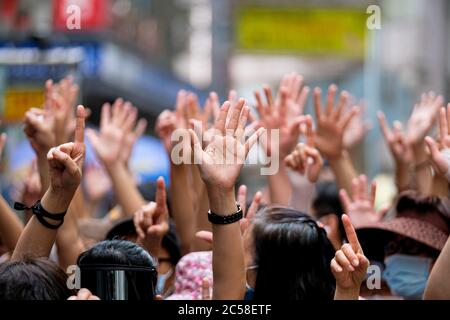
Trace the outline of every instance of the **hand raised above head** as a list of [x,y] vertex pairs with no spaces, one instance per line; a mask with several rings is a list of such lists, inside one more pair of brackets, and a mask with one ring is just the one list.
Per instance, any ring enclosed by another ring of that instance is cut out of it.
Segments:
[[50,175],[50,187],[55,191],[59,191],[62,193],[73,194],[77,188],[81,180],[82,172],[82,167],[85,155],[84,135],[85,121],[85,111],[83,106],[78,106],[77,110],[75,136],[74,142],[67,143],[51,149],[48,153],[47,157],[49,165]]
[[288,155],[284,160],[287,166],[303,175],[306,174],[308,179],[311,183],[315,183],[319,176],[320,171],[323,166],[323,160],[321,156],[319,151],[315,147],[315,135],[314,131],[312,127],[312,120],[310,116],[307,116],[305,121],[306,127],[306,143],[299,143],[291,154]]
[[245,141],[244,132],[248,117],[249,111],[249,107],[244,105],[246,100],[240,99],[237,105],[230,111],[230,102],[225,102],[222,106],[220,113],[214,125],[215,132],[209,144],[203,149],[195,132],[190,128],[191,144],[194,155],[195,163],[197,163],[202,177],[206,185],[226,191],[232,191],[250,148],[255,144],[259,136],[264,132],[263,128],[258,129],[250,138]]
[[450,102],[446,108],[441,108],[439,114],[439,133],[440,131],[439,144],[434,139],[430,137],[426,137],[425,141],[430,151],[430,159],[433,166],[439,174],[444,175],[450,182],[450,120]]
[[313,98],[317,124],[316,135],[316,145],[319,150],[326,158],[331,159],[339,157],[342,153],[344,147],[343,144],[343,139],[344,133],[351,120],[358,111],[358,107],[353,107],[351,110],[344,114],[344,110],[348,102],[349,95],[346,91],[342,91],[340,95],[338,105],[335,104],[335,97],[338,91],[338,87],[334,84],[329,87],[326,102],[326,107],[322,108],[321,95],[321,91],[319,88],[315,88]]

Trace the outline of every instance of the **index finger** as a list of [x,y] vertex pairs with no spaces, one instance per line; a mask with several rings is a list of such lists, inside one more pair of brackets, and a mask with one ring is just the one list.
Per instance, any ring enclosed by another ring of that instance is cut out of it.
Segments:
[[77,105],[76,115],[76,119],[75,138],[75,142],[78,143],[84,143],[84,139],[85,119],[85,110],[83,106],[79,105],[78,107]]
[[349,243],[352,247],[355,252],[355,253],[360,252],[361,254],[362,250],[356,232],[352,224],[348,215],[344,214],[342,216],[342,220],[347,239],[348,239]]
[[166,204],[166,192],[164,179],[163,177],[159,177],[157,180],[156,202],[157,207],[160,208],[164,207]]

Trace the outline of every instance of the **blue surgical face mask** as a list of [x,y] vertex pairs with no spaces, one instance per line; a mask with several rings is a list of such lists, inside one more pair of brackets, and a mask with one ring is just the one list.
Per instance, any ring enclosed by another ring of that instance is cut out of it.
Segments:
[[157,279],[156,290],[155,289],[156,294],[161,295],[165,295],[164,288],[167,281],[173,273],[173,269],[171,268],[169,271],[164,274],[159,274]]
[[383,279],[387,282],[392,294],[408,299],[422,299],[423,294],[425,289],[429,273],[431,263],[431,259],[425,257],[396,254],[385,259],[385,268],[382,275]]

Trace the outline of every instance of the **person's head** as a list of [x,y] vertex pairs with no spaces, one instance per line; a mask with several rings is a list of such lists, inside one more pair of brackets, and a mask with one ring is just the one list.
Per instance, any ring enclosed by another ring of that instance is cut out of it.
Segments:
[[[175,276],[175,268],[181,257],[179,242],[174,225],[170,220],[168,233],[163,237],[160,250],[157,258],[158,262],[157,270],[158,272],[158,280],[156,288],[157,294],[160,294],[164,297],[172,293],[174,288]],[[133,242],[137,242],[137,233],[132,219],[125,219],[115,225],[107,234],[106,239],[111,240],[115,239],[126,240]]]
[[104,300],[152,300],[155,296],[155,289],[157,277],[156,266],[155,262],[148,252],[141,247],[132,242],[124,240],[107,240],[99,243],[81,254],[78,259],[77,264],[80,269],[80,273],[81,287],[86,288],[94,294]]
[[[395,218],[361,227],[358,231],[364,250],[372,261],[381,265],[383,269],[382,276],[383,283],[388,288],[381,288],[388,294],[402,297],[408,299],[421,299],[430,271],[440,252],[444,246],[450,234],[450,202],[446,199],[433,196],[425,196],[413,191],[408,191],[401,194],[397,200],[395,208],[396,212]],[[370,295],[377,293],[368,291],[364,294]]]
[[254,219],[251,228],[251,240],[253,248],[253,263],[249,269],[255,271],[254,282],[250,284],[254,289],[254,299],[264,299],[271,298],[289,300],[324,299],[333,299],[335,287],[335,281],[330,269],[330,264],[335,252],[331,243],[328,239],[325,230],[319,226],[311,217],[294,209],[283,207],[267,207],[260,211]]
[[74,291],[69,289],[67,285],[67,275],[53,262],[45,258],[38,258],[36,259],[26,259],[19,261],[10,261],[0,264],[0,300],[65,300],[70,296],[74,294]]
[[338,187],[334,181],[323,181],[316,184],[316,195],[313,201],[311,209],[311,214],[324,225],[328,236],[333,245],[336,250],[342,246],[342,242],[345,238],[345,233],[342,222],[341,217],[344,211],[340,200]]

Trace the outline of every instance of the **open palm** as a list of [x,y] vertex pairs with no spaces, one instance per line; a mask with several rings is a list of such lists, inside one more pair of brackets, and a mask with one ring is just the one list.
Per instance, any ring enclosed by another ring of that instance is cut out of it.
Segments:
[[[237,105],[230,111],[230,102],[224,102],[214,126],[215,132],[209,144],[203,150],[198,138],[194,131],[190,128],[191,143],[194,153],[195,163],[199,164],[200,174],[207,185],[216,187],[222,190],[229,190],[233,189],[237,178],[244,163],[249,150],[257,140],[258,136],[264,132],[263,128],[259,129],[244,143],[244,130],[247,122],[249,111],[248,105],[244,107],[245,101],[241,98]],[[227,123],[227,117],[230,112],[229,120]]]

